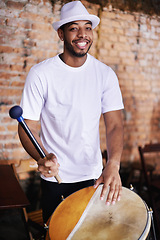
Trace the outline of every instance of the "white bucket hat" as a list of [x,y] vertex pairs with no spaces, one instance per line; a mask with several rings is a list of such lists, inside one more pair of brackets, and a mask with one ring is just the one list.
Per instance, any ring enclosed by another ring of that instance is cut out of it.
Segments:
[[70,22],[74,21],[83,20],[87,20],[92,22],[92,27],[93,29],[99,24],[100,20],[96,15],[89,14],[85,7],[84,6],[80,1],[73,1],[66,4],[62,7],[61,12],[60,21],[59,21],[53,23],[53,27],[56,31],[63,25]]

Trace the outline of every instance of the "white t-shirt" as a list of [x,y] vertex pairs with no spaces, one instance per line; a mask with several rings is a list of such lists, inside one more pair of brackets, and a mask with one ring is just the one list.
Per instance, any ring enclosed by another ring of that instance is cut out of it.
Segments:
[[[118,110],[123,108],[122,98],[117,77],[113,70],[87,53],[87,58],[84,64],[80,67],[75,68],[67,65],[60,59],[58,55],[52,58],[46,60],[32,67],[27,77],[22,97],[21,104],[24,119],[37,120],[41,120],[41,131],[40,136],[45,149],[50,153],[54,153],[56,156],[60,165],[59,174],[64,183],[76,182],[91,179],[95,179],[99,177],[102,171],[102,160],[99,137],[99,121],[101,114],[109,111]],[[55,181],[55,177],[49,178],[41,177],[49,181]]]

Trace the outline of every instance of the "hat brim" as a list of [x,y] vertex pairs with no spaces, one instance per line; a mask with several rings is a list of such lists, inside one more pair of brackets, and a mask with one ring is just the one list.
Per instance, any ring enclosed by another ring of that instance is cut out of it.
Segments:
[[52,24],[53,28],[57,31],[61,26],[67,23],[80,20],[87,20],[92,22],[92,27],[93,29],[98,25],[100,21],[99,17],[96,16],[91,14],[87,14],[89,15],[81,15],[73,16],[69,18],[66,18],[66,19],[55,22]]

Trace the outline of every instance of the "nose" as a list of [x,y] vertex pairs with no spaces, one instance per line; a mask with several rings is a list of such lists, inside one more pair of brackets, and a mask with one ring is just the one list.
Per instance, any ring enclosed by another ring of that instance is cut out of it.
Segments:
[[85,29],[80,28],[78,32],[78,36],[79,38],[83,38],[87,36]]

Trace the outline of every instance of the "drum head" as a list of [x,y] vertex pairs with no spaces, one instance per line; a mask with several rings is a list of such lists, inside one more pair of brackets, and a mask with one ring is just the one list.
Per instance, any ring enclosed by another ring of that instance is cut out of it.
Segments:
[[[140,197],[129,189],[123,187],[121,200],[114,205],[108,206],[105,205],[105,201],[100,201],[100,195],[102,187],[100,185],[91,198],[86,205],[87,206],[82,213],[82,215],[75,224],[75,227],[70,228],[67,236],[57,236],[57,234],[50,230],[55,228],[53,225],[57,223],[55,218],[53,223],[51,218],[52,225],[49,226],[49,234],[51,240],[61,240],[65,239],[70,240],[70,239],[77,240],[114,240],[126,240],[145,239],[148,234],[150,227],[151,222],[150,220],[150,216],[147,211],[146,206]],[[66,210],[69,216],[74,219],[77,210],[84,200],[81,199],[75,209],[75,215],[73,211]],[[59,232],[66,232],[65,228],[67,227],[68,223],[66,218],[66,225],[59,225]],[[73,201],[73,199],[74,192],[71,197]],[[91,189],[91,187],[86,189],[86,190]],[[83,189],[77,192],[82,192]],[[72,205],[72,200],[69,204]],[[63,217],[63,210],[61,214]],[[70,198],[70,195],[66,200]],[[59,213],[59,209],[57,208],[57,209]]]

